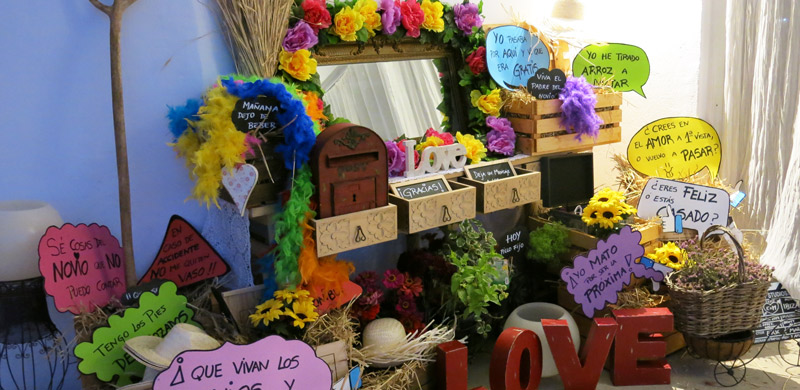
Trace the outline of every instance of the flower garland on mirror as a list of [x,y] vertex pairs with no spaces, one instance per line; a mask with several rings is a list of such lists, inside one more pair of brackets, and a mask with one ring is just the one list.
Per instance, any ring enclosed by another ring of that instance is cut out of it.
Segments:
[[[451,129],[448,117],[443,118],[442,128],[447,131],[474,135],[484,143],[486,134],[490,129],[487,123],[487,116],[499,116],[502,103],[500,90],[489,74],[486,64],[485,34],[483,30],[482,1],[477,4],[465,0],[461,3],[452,5],[435,0],[335,0],[330,4],[323,0],[297,0],[292,10],[292,19],[283,42],[278,74],[286,82],[296,83],[301,90],[315,94],[316,98],[325,99],[317,69],[317,61],[312,57],[319,47],[345,42],[353,42],[364,45],[371,41],[382,46],[388,46],[405,39],[419,39],[420,43],[446,46],[452,48],[458,55],[459,63],[453,73],[459,77],[458,83],[464,90],[464,94],[473,97],[467,113],[468,121],[465,129]],[[447,85],[449,74],[443,61],[435,60],[436,65],[440,72],[443,100],[438,109],[444,113],[449,112],[453,97]],[[332,118],[329,105],[324,105],[318,118],[323,126]],[[499,154],[508,155],[506,146]]]

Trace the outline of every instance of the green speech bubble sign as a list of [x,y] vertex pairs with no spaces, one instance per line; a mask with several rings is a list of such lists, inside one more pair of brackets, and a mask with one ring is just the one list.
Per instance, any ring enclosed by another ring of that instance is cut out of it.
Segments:
[[572,68],[574,77],[584,76],[588,82],[596,86],[609,85],[616,91],[621,92],[633,91],[645,97],[642,87],[648,81],[650,73],[650,62],[644,50],[636,46],[618,43],[600,44],[595,44],[584,47],[575,57]]

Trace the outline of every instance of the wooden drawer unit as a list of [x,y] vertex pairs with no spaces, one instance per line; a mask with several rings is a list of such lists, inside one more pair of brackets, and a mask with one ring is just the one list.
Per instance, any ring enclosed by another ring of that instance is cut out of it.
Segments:
[[541,196],[541,179],[540,172],[534,172],[515,167],[516,176],[485,182],[474,180],[464,177],[460,177],[459,181],[463,183],[476,188],[477,192],[477,211],[481,213],[488,213],[500,210],[512,208],[531,203],[540,200]]
[[405,199],[392,194],[389,195],[389,202],[397,206],[398,210],[398,229],[405,233],[415,233],[429,229],[460,222],[467,219],[474,218],[476,213],[476,188],[463,184],[450,181],[449,184],[452,190],[445,193],[429,195],[421,198]]
[[310,222],[315,229],[317,250],[317,255],[321,257],[392,240],[397,237],[397,207],[391,203],[386,206],[322,219],[314,219]]

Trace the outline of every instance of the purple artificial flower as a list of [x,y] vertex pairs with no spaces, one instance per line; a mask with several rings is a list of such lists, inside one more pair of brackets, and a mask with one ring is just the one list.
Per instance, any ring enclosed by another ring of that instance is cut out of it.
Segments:
[[501,118],[493,116],[488,116],[486,120],[486,125],[493,130],[495,130],[501,133],[506,133],[512,136],[514,135],[514,130],[509,120],[505,118]]
[[483,22],[477,5],[472,3],[468,3],[464,4],[458,4],[454,6],[455,23],[459,29],[463,31],[467,35],[471,35],[473,32],[473,27],[481,27]]
[[398,177],[404,175],[406,168],[406,156],[404,152],[399,148],[397,144],[391,141],[385,141],[387,152],[387,159],[389,175],[391,177]]
[[396,5],[394,0],[381,0],[379,9],[384,10],[381,16],[382,28],[382,32],[387,35],[391,35],[395,33],[397,28],[401,23],[401,14],[400,7]]
[[486,120],[486,125],[491,129],[487,134],[487,148],[489,151],[509,156],[513,156],[515,148],[516,135],[509,120],[505,118],[500,118],[492,116],[488,116]]
[[568,131],[577,133],[576,139],[580,140],[583,135],[588,135],[595,138],[598,136],[600,126],[603,122],[595,112],[596,96],[593,90],[593,86],[587,82],[583,76],[577,78],[569,76],[561,92],[559,98],[562,102],[562,113],[561,121]]
[[310,49],[318,43],[318,38],[313,29],[306,22],[301,20],[293,27],[288,30],[283,42],[282,47],[288,52],[292,53],[304,49]]

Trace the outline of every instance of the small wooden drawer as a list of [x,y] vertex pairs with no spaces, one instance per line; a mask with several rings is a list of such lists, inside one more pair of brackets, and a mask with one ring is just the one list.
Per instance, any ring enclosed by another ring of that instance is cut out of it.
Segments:
[[314,219],[310,222],[315,229],[317,251],[317,255],[321,257],[392,240],[397,237],[397,208],[393,203],[386,206],[357,212],[321,219]]
[[477,192],[477,211],[481,213],[490,213],[495,211],[517,207],[540,200],[541,196],[541,179],[540,172],[534,172],[515,167],[516,176],[506,178],[487,182],[476,181],[465,177],[460,177],[458,180],[463,183],[476,188]]
[[388,201],[398,207],[398,229],[405,233],[414,233],[458,222],[475,217],[476,211],[476,188],[463,184],[449,181],[452,191],[413,199],[406,199],[390,194]]

